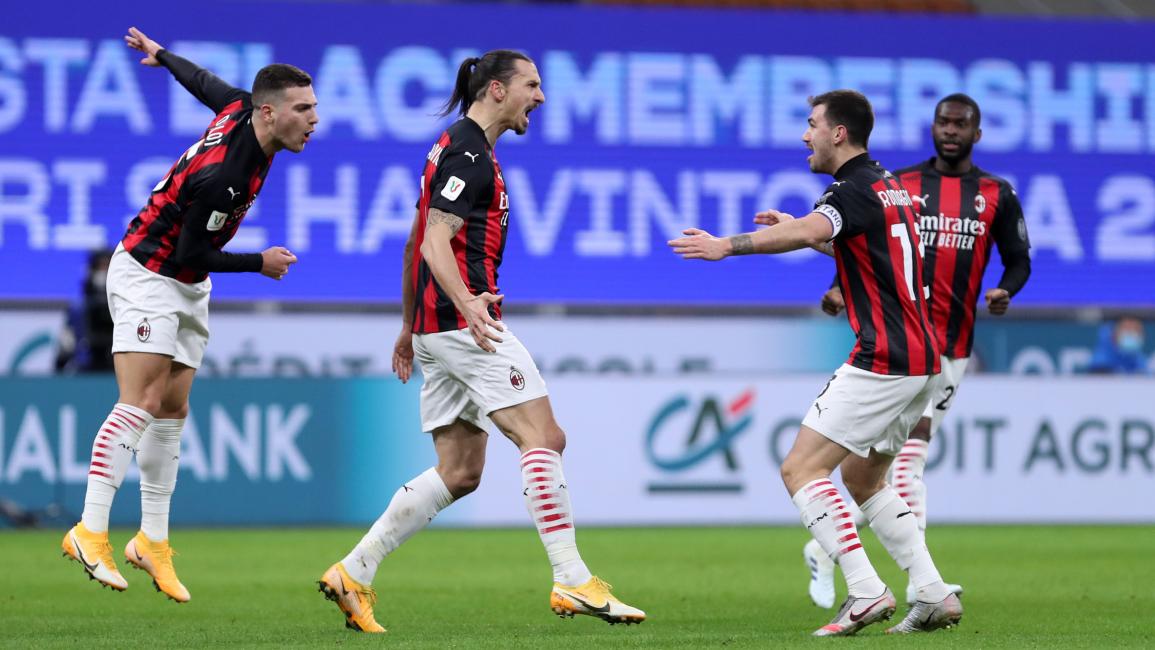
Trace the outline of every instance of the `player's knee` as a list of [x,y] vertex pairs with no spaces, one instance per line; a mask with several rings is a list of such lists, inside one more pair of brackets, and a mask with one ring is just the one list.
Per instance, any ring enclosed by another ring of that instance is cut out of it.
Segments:
[[140,409],[155,417],[162,412],[162,400],[160,395],[154,395],[146,393],[135,399],[129,400],[121,398],[120,401]]
[[927,441],[931,440],[932,432],[932,420],[928,416],[920,419],[919,420],[911,431],[909,438]]
[[564,432],[554,421],[546,423],[536,423],[528,424],[519,430],[504,430],[502,431],[524,451],[530,449],[549,449],[560,454],[564,451],[566,444],[566,436]]
[[118,401],[139,408],[156,417],[164,410],[164,405],[166,389],[165,381],[158,380],[142,386],[133,387],[126,390],[122,387]]
[[787,455],[780,467],[780,474],[784,483],[792,495],[799,489],[812,479],[807,478],[810,473],[805,463],[795,454],[792,453]]
[[848,473],[844,471],[842,475],[842,481],[846,489],[854,501],[859,504],[863,503],[870,498],[885,486],[885,480],[881,477],[865,476],[854,473]]
[[552,423],[546,430],[543,436],[542,446],[552,450],[560,454],[564,451],[566,444],[566,433],[556,423]]
[[189,411],[188,401],[161,401],[159,412],[154,412],[154,416],[159,419],[183,419],[187,418]]

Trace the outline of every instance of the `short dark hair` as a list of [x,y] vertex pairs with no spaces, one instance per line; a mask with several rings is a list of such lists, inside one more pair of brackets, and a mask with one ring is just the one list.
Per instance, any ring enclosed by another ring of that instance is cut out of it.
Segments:
[[256,107],[273,101],[273,95],[285,89],[293,87],[306,87],[312,85],[312,79],[310,75],[297,67],[287,64],[276,63],[265,66],[257,74],[252,85],[252,102]]
[[974,114],[974,123],[976,127],[981,125],[981,111],[976,101],[971,97],[963,93],[954,93],[943,98],[936,104],[935,113],[936,118],[942,105],[946,103],[957,103],[965,105],[971,108]]
[[810,97],[808,101],[811,107],[826,105],[825,117],[830,126],[842,125],[847,129],[848,139],[851,144],[867,148],[869,138],[873,128],[874,118],[870,101],[861,93],[853,90],[841,89]]
[[497,80],[504,84],[509,83],[516,71],[516,61],[521,60],[532,64],[533,60],[527,55],[521,52],[512,50],[492,50],[479,57],[471,57],[464,60],[459,67],[453,92],[440,112],[439,116],[446,116],[457,110],[464,116],[474,102],[482,97],[490,81]]

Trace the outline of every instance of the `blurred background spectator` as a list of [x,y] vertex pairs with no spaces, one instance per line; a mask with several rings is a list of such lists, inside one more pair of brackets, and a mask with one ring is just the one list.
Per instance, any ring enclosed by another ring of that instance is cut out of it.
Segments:
[[112,254],[107,249],[90,252],[80,298],[69,307],[64,327],[59,338],[55,367],[57,373],[88,373],[111,372],[113,368],[111,348],[113,333],[113,324],[108,306],[106,291],[106,276]]
[[1088,372],[1096,374],[1150,374],[1150,363],[1144,351],[1145,338],[1143,322],[1133,317],[1124,317],[1112,324],[1104,324],[1100,331],[1100,338],[1088,368]]

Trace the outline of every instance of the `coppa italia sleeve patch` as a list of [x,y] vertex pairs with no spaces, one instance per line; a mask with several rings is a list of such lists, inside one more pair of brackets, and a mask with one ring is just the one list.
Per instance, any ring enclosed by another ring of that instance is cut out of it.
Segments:
[[815,207],[813,211],[825,215],[831,223],[833,228],[832,239],[838,235],[842,228],[843,224],[843,218],[838,209],[828,204],[823,204]]
[[441,192],[441,195],[445,198],[451,201],[456,200],[460,195],[464,189],[466,184],[463,180],[455,176],[451,176]]
[[218,231],[222,229],[226,222],[228,217],[228,213],[214,210],[211,214],[207,224],[207,231]]

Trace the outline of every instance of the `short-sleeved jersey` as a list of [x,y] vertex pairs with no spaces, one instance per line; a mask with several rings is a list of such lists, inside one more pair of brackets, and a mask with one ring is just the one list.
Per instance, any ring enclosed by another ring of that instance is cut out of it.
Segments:
[[[427,156],[422,175],[417,221],[412,282],[415,290],[415,305],[412,331],[418,334],[457,330],[468,326],[449,297],[438,284],[429,266],[420,253],[430,208],[460,216],[464,223],[450,242],[462,279],[472,295],[487,292],[498,295],[497,279],[506,241],[509,204],[500,166],[482,128],[470,118],[463,118],[452,125],[442,134]],[[489,310],[493,319],[501,319],[500,305],[491,303]]]
[[992,244],[997,246],[1001,254],[1026,253],[1030,246],[1025,222],[1017,196],[1009,183],[976,167],[961,176],[944,175],[934,168],[935,158],[894,172],[914,201],[925,252],[925,282],[930,290],[930,318],[941,353],[950,358],[968,358],[972,352],[976,308],[984,273],[990,260]]
[[[163,179],[154,187],[147,203],[130,224],[122,241],[125,248],[141,265],[159,274],[187,283],[201,282],[208,277],[208,270],[189,265],[178,249],[209,247],[219,251],[231,240],[260,191],[274,157],[264,154],[251,123],[253,111],[250,93],[228,86],[211,74],[163,50],[159,58],[189,90],[217,113],[202,137],[177,160]],[[259,255],[234,256],[226,271],[260,271]]]
[[918,233],[911,198],[894,177],[865,153],[846,162],[835,174],[835,180],[815,204],[814,211],[823,214],[831,221],[839,284],[845,300],[848,319],[857,339],[848,361],[854,367],[884,375],[925,375],[939,373],[939,354],[928,318]]

